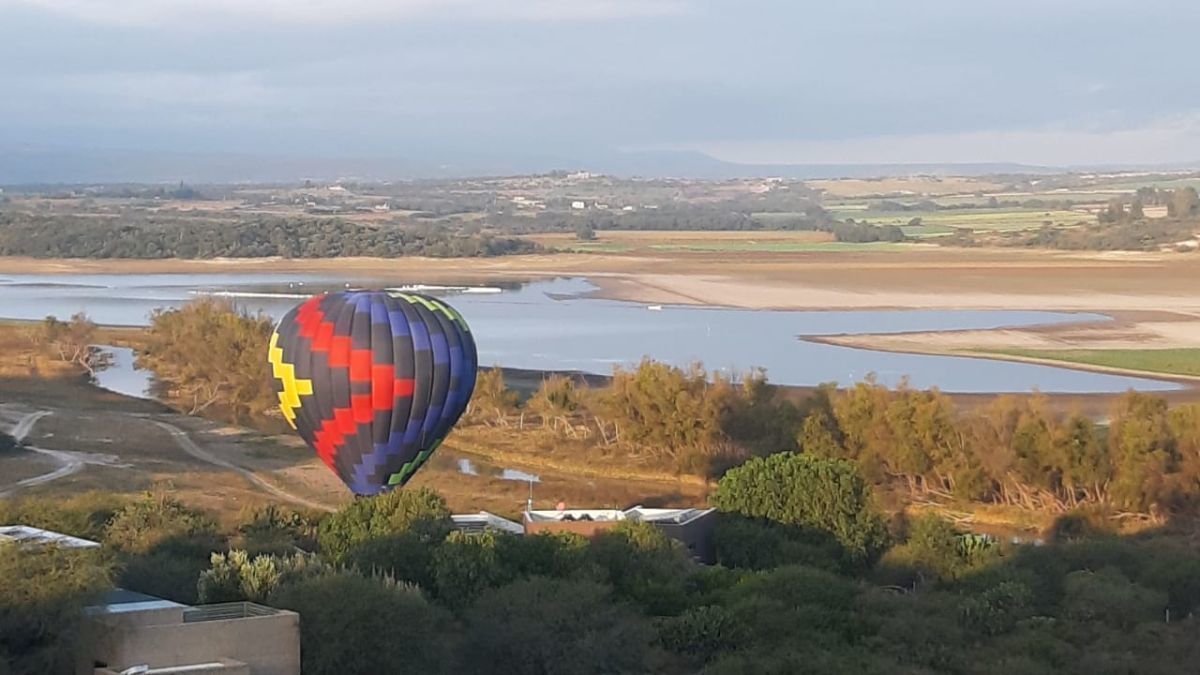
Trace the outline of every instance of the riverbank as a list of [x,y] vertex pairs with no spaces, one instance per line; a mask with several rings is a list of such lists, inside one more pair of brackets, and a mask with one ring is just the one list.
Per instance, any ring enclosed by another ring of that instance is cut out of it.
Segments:
[[[854,310],[1039,310],[1100,313],[1113,317],[1113,322],[1064,324],[1014,329],[822,336],[812,341],[860,349],[911,354],[984,357],[1108,374],[1128,374],[1195,385],[1192,381],[1156,373],[1012,355],[1019,350],[1175,349],[1200,347],[1200,295],[1191,290],[1200,286],[1200,268],[1194,255],[1171,253],[1107,253],[913,247],[902,251],[714,252],[660,250],[648,245],[627,253],[568,253],[464,259],[405,258],[398,260],[371,258],[292,260],[278,258],[195,260],[49,260],[21,258],[0,258],[0,279],[4,273],[71,274],[162,273],[325,273],[397,283],[483,283],[527,280],[559,276],[583,276],[599,287],[593,296],[649,304],[674,304],[819,311]],[[654,241],[654,233],[639,233],[635,240]]]
[[[1191,393],[1187,400],[1200,400],[1200,376],[1181,368],[1174,372],[1163,368],[1137,368],[1134,364],[1151,360],[1155,351],[1200,350],[1200,318],[1190,313],[1140,310],[1110,312],[1111,322],[1090,321],[1023,328],[872,334],[804,336],[807,341],[853,348],[902,353],[968,357],[1045,365],[1084,371],[1150,378],[1174,382],[1186,387]],[[1111,358],[1106,365],[1102,359],[1079,358],[1081,354],[1103,352],[1125,354],[1126,358]]]

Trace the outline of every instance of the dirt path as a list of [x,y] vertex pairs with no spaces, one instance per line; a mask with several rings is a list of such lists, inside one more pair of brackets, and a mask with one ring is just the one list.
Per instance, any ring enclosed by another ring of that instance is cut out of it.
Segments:
[[183,451],[201,461],[236,472],[258,487],[278,497],[310,508],[329,512],[335,510],[330,506],[309,500],[286,491],[270,483],[251,471],[220,458],[203,449],[183,430],[176,426],[161,420],[149,420],[154,424],[169,433]]
[[[240,474],[256,487],[274,496],[313,509],[332,511],[332,507],[291,493],[265,480],[251,471],[218,457],[201,447],[182,429],[165,421],[151,418],[144,414],[128,413],[120,416],[131,417],[150,422],[167,432],[184,452],[198,460]],[[49,483],[78,473],[88,464],[127,469],[132,468],[132,464],[122,463],[117,455],[57,450],[28,445],[23,445],[25,449],[49,458],[58,466],[51,471],[22,480],[7,486],[0,487],[0,497],[7,497],[19,490]],[[38,421],[55,413],[55,410],[38,410],[21,414],[8,433],[19,443],[23,442],[32,432]]]
[[[83,468],[85,462],[74,453],[46,449],[33,446],[24,446],[30,451],[47,456],[59,464],[57,468],[47,473],[22,480],[0,491],[0,497],[5,497],[19,489],[40,485],[77,473]],[[18,443],[22,443],[32,430],[37,421],[51,414],[51,411],[42,410],[26,414],[13,427],[10,434]]]

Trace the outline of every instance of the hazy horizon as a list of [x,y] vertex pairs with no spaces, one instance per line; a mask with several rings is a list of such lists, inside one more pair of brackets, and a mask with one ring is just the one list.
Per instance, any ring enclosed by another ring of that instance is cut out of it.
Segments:
[[19,154],[108,153],[367,160],[399,173],[507,166],[540,170],[612,164],[652,157],[661,163],[713,160],[747,165],[1014,164],[1051,167],[1200,164],[1200,95],[1172,64],[1187,64],[1188,43],[1138,28],[1160,21],[1183,27],[1200,18],[1200,7],[1172,3],[1063,0],[1050,5],[1024,0],[968,4],[928,0],[879,7],[874,3],[699,2],[695,0],[453,1],[0,0],[0,77],[8,94],[0,99],[0,151],[13,155],[1,180],[54,175]]

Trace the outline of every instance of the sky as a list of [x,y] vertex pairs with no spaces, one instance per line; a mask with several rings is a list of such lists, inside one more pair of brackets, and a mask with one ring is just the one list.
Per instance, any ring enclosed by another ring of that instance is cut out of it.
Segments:
[[1200,20],[1200,2],[1145,0],[514,0],[0,0],[0,148],[17,145],[315,156],[413,157],[525,155],[580,159],[616,151],[699,151],[723,160],[756,164],[1012,162],[1050,166],[1200,162],[1200,94],[1192,35]]

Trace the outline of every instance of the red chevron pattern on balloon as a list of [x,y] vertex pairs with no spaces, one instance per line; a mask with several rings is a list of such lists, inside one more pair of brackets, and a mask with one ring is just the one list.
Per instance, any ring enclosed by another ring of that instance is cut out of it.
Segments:
[[268,354],[283,414],[322,461],[357,494],[375,494],[406,482],[450,431],[464,411],[474,387],[477,365],[476,345],[464,318],[441,299],[418,294],[359,291],[328,294],[310,298],[288,312],[276,327]]

